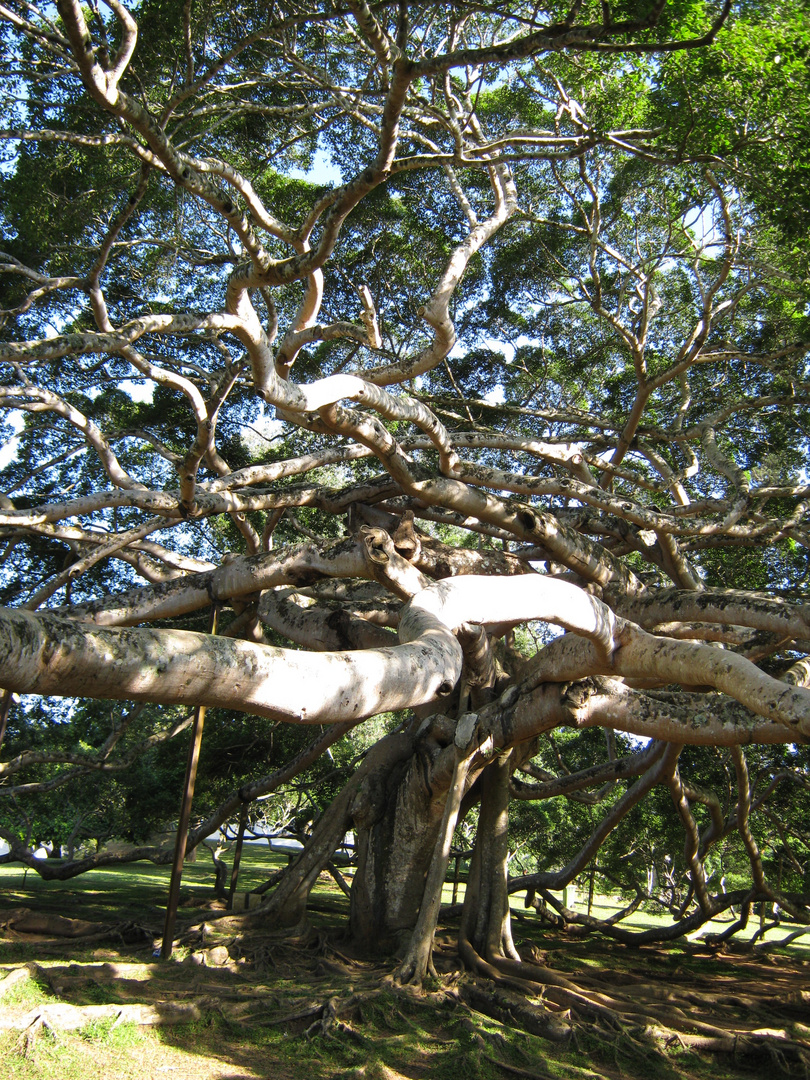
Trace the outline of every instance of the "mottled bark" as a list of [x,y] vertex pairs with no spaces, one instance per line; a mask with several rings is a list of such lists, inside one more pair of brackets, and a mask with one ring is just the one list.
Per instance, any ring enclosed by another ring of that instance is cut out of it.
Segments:
[[302,852],[285,873],[275,889],[256,915],[256,919],[264,924],[277,922],[283,925],[296,925],[304,918],[309,893],[320,872],[324,869],[352,824],[358,795],[380,775],[386,775],[411,755],[412,745],[408,735],[395,733],[381,740],[369,752],[354,774],[319,820]]
[[489,962],[504,956],[516,959],[517,955],[512,939],[507,887],[509,778],[510,772],[510,753],[498,753],[482,773],[481,802],[476,836],[463,908],[460,935],[476,954]]
[[351,925],[353,935],[360,941],[373,942],[383,949],[392,945],[400,933],[413,928],[424,895],[426,875],[435,849],[453,773],[453,751],[454,723],[442,715],[425,721],[409,739],[410,753],[369,774],[358,791],[351,810],[358,848],[358,866],[352,886]]

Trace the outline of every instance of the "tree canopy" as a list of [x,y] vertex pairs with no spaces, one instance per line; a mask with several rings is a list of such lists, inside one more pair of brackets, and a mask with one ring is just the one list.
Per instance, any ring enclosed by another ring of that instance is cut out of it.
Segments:
[[[352,887],[352,931],[366,943],[412,933],[401,977],[424,977],[451,839],[457,827],[476,835],[460,937],[465,963],[519,973],[509,931],[508,890],[546,896],[592,867],[638,903],[646,896],[673,914],[672,937],[732,906],[774,902],[801,926],[810,923],[806,807],[810,729],[808,565],[808,126],[810,24],[792,4],[671,0],[557,4],[254,3],[11,1],[0,7],[2,86],[0,406],[6,443],[0,475],[0,664],[6,742],[0,768],[0,834],[31,866],[33,840],[121,836],[141,845],[149,828],[172,818],[181,776],[173,749],[194,705],[215,708],[192,846],[263,794],[298,789],[284,811],[308,833],[305,851],[266,900],[267,918],[298,919],[313,881],[349,829],[356,831],[360,859]],[[40,873],[73,874],[112,857],[99,851]],[[510,876],[508,823],[526,865]],[[210,606],[220,609],[220,632],[205,632]]]

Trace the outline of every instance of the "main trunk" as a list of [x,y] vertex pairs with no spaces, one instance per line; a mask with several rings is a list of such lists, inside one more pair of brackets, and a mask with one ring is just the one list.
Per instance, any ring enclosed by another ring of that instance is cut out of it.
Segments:
[[454,759],[452,741],[455,724],[440,715],[425,722],[414,737],[412,755],[369,774],[359,791],[352,810],[360,858],[351,891],[351,926],[354,937],[360,942],[375,948],[391,947],[402,932],[410,930],[415,924],[424,893],[426,876],[436,844],[448,791],[452,780]]

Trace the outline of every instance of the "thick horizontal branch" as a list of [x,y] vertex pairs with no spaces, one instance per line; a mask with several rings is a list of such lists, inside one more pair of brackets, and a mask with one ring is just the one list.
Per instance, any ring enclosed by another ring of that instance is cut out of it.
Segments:
[[572,585],[535,575],[506,579],[469,577],[444,581],[418,592],[401,614],[398,646],[361,652],[312,653],[297,652],[183,631],[94,627],[52,614],[34,615],[11,609],[0,610],[0,668],[5,687],[16,692],[196,704],[236,709],[294,723],[338,723],[424,703],[452,690],[461,672],[462,651],[452,631],[466,623],[509,623],[540,617],[587,635],[602,656],[612,647],[614,620],[607,606]]

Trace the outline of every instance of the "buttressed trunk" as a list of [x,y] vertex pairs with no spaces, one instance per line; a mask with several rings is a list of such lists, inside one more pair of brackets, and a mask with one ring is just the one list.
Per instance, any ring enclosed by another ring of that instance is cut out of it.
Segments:
[[452,779],[454,722],[440,715],[423,722],[412,736],[412,753],[405,759],[383,765],[367,776],[358,793],[352,810],[359,851],[359,861],[351,892],[351,929],[357,940],[383,949],[392,945],[400,933],[414,926],[424,894],[425,879],[436,844],[448,791]]
[[394,732],[379,741],[369,752],[355,773],[332,802],[317,823],[302,853],[289,868],[269,899],[262,907],[258,917],[264,923],[271,922],[289,926],[298,924],[304,918],[310,890],[351,826],[356,804],[364,801],[366,791],[375,791],[381,779],[406,767],[412,753],[412,741],[404,732]]

